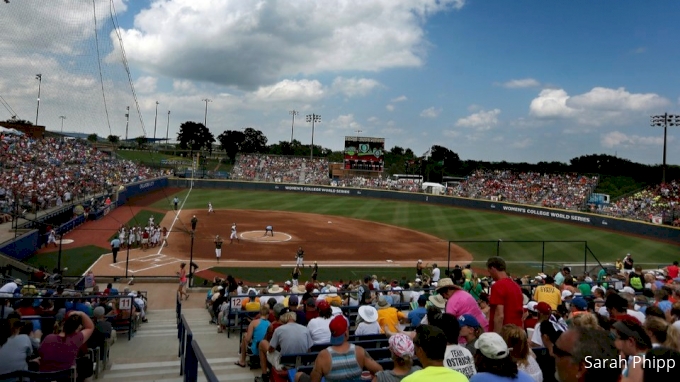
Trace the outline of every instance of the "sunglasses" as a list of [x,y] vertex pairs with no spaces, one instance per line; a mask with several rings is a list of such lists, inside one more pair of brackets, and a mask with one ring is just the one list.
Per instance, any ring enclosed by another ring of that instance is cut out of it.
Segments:
[[558,347],[557,344],[554,344],[553,347],[553,355],[558,358],[572,356],[572,353]]

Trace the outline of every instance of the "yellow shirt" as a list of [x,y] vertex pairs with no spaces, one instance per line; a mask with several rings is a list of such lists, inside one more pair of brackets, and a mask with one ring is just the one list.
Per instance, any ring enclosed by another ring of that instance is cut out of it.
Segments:
[[338,307],[342,306],[342,299],[340,296],[336,296],[334,297],[326,297],[325,299],[329,304],[329,305]]
[[380,324],[381,332],[383,332],[383,328],[386,324],[391,332],[398,332],[399,319],[402,319],[407,317],[405,314],[393,307],[387,307],[389,308],[378,309],[378,318],[377,322]]
[[408,376],[402,379],[402,382],[420,382],[424,381],[431,382],[468,382],[468,378],[463,374],[447,367],[439,366],[431,366],[415,372]]
[[537,287],[534,293],[534,300],[538,302],[543,302],[547,303],[551,307],[553,311],[557,310],[557,306],[561,304],[561,294],[560,290],[552,285],[543,285]]
[[245,311],[253,312],[255,311],[259,311],[261,307],[261,305],[259,301],[252,301],[243,305]]

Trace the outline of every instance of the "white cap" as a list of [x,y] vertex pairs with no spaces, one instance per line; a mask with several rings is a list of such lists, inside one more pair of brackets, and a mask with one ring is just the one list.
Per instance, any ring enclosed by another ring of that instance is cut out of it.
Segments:
[[635,291],[632,287],[628,286],[625,287],[619,290],[620,293],[628,293],[634,295],[635,295]]
[[499,334],[494,332],[488,332],[480,335],[475,343],[474,347],[479,350],[485,357],[496,360],[503,359],[509,355],[509,350],[507,344]]
[[562,298],[563,300],[567,298],[569,298],[573,296],[573,294],[572,292],[568,290],[564,290],[563,292],[562,290]]
[[286,281],[285,284],[286,285],[290,286],[291,285],[291,281]]
[[420,278],[416,278],[415,281],[417,283],[421,282],[422,280]]
[[418,263],[422,263],[422,260],[420,259],[419,258]]
[[523,307],[526,309],[533,312],[536,312],[535,308],[538,303],[535,301],[530,301]]

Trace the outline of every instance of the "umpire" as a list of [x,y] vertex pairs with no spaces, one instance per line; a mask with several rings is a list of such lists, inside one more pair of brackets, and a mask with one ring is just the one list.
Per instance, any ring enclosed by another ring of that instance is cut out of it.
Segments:
[[191,220],[191,225],[192,231],[195,231],[198,220],[194,214],[193,217]]
[[111,246],[113,258],[113,263],[116,263],[117,261],[117,254],[120,248],[121,243],[118,237],[117,236],[110,242]]

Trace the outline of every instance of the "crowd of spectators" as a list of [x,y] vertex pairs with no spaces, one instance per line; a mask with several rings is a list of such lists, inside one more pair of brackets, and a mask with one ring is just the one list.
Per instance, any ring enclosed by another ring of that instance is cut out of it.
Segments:
[[[246,367],[247,356],[258,359],[263,372],[262,381],[268,381],[270,373],[279,373],[288,367],[280,362],[281,356],[315,352],[316,360],[306,371],[295,375],[295,382],[342,379],[351,380],[366,379],[368,372],[375,381],[470,381],[474,382],[499,381],[533,382],[556,381],[644,382],[660,376],[676,378],[680,375],[680,269],[677,261],[665,268],[646,271],[634,266],[602,269],[593,278],[587,273],[573,276],[568,266],[553,274],[509,275],[503,258],[494,257],[487,261],[488,277],[480,277],[468,266],[445,272],[447,277],[434,283],[425,272],[422,279],[387,280],[373,275],[360,280],[318,282],[312,279],[295,286],[291,279],[281,287],[275,284],[247,286],[231,277],[226,280],[216,280],[206,299],[206,305],[213,316],[226,319],[229,308],[259,313],[250,323],[243,338],[238,365]],[[385,335],[392,362],[388,364],[367,355],[372,348],[363,349],[360,336]],[[671,368],[657,368],[657,363],[642,363],[643,357],[664,360]],[[358,314],[353,318],[346,306],[357,306]],[[603,367],[592,367],[589,361],[598,360]],[[343,375],[334,372],[340,361]],[[233,296],[249,296],[242,300]],[[232,305],[237,300],[243,304]]]
[[[96,284],[92,287],[91,292],[83,292],[65,288],[63,285],[55,286],[27,283],[20,279],[4,279],[0,288],[0,371],[0,375],[20,371],[56,372],[75,368],[78,381],[89,381],[93,374],[94,362],[107,360],[108,354],[103,353],[116,341],[116,328],[125,328],[137,315],[145,322],[146,297],[140,293],[127,288],[120,292],[110,284],[102,292]],[[123,308],[119,296],[132,296],[132,310]],[[98,348],[102,352],[99,360],[93,359],[89,350]]]
[[597,207],[597,212],[613,216],[638,220],[651,221],[652,217],[657,216],[665,218],[673,219],[673,225],[680,226],[680,214],[676,211],[680,203],[680,181],[674,180],[668,183],[652,186],[628,196],[623,197],[611,204]]
[[422,192],[422,180],[414,179],[398,179],[396,180],[388,178],[369,178],[357,176],[349,178],[335,179],[330,183],[336,186],[343,187],[370,188],[388,190],[412,192]]
[[101,194],[115,186],[158,177],[162,172],[141,166],[131,161],[114,159],[81,140],[66,140],[50,138],[36,140],[26,136],[0,135],[0,213],[11,214],[15,201],[25,210],[33,212],[59,206],[89,195]]
[[531,172],[525,173],[517,173],[507,170],[499,170],[491,171],[477,170],[458,185],[449,189],[447,193],[454,196],[503,201],[525,204],[574,210],[582,208],[597,184],[597,177],[588,177],[571,174],[543,174]]
[[262,154],[240,154],[237,158],[231,173],[231,178],[236,180],[259,181],[266,181],[280,183],[295,183],[329,185],[329,164],[327,158],[315,158],[311,159],[304,157],[292,157]]

